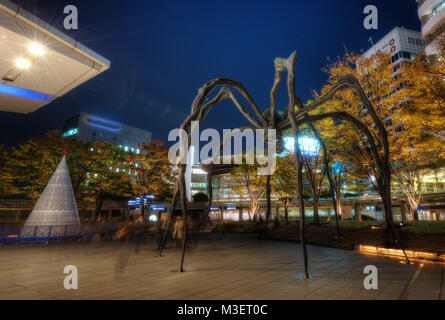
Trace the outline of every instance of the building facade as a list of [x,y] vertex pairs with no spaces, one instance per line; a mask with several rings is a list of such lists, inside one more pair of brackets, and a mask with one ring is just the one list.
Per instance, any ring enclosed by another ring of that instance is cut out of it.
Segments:
[[431,55],[435,54],[436,41],[439,37],[444,35],[445,31],[445,0],[416,0],[419,6],[418,11],[418,15],[422,25],[422,35],[425,40],[426,44],[425,51],[426,55]]
[[413,59],[423,52],[425,45],[421,32],[420,32],[399,27],[396,27],[386,35],[363,54],[364,57],[369,58],[378,52],[383,52],[391,55],[391,61],[393,64],[397,64],[403,61],[409,61]]
[[152,133],[148,131],[112,121],[107,120],[96,116],[85,113],[80,113],[80,114],[66,120],[65,121],[62,133],[64,137],[73,136],[79,141],[90,142],[108,142],[112,144],[117,145],[126,151],[139,153],[143,143],[149,143],[152,138]]

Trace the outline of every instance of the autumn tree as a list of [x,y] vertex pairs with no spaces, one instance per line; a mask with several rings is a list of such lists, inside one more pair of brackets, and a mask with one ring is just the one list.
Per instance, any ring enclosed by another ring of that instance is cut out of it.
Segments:
[[440,163],[445,159],[445,143],[444,139],[445,117],[445,38],[441,38],[437,43],[437,56],[428,57],[421,55],[409,63],[402,65],[400,72],[406,80],[406,85],[395,94],[403,104],[403,111],[400,115],[400,129],[397,133],[393,149],[394,175],[409,204],[411,219],[418,220],[417,209],[422,199],[423,193],[424,178]]
[[296,174],[295,165],[294,167],[292,155],[289,154],[283,157],[277,157],[277,164],[275,173],[271,176],[271,188],[273,193],[282,201],[284,209],[285,217],[285,223],[287,224],[289,220],[288,215],[288,209],[292,203],[298,197],[297,182],[295,178]]
[[12,148],[10,156],[12,161],[8,162],[14,178],[14,183],[20,192],[34,199],[38,198],[41,193],[60,162],[67,147],[72,144],[74,139],[63,139],[58,131],[49,131],[45,136],[32,138]]
[[[324,155],[321,153],[320,146],[317,140],[313,138],[305,138],[307,139],[302,139],[303,143],[301,150],[304,168],[304,172],[306,180],[309,186],[311,195],[311,200],[307,200],[313,205],[313,213],[314,223],[318,224],[320,223],[319,212],[319,202],[326,174],[326,168],[323,159]],[[309,141],[312,145],[305,146],[303,141]]]
[[103,203],[106,198],[119,198],[131,196],[131,176],[128,172],[128,155],[125,151],[118,147],[108,143],[98,142],[93,145],[91,150],[94,160],[91,169],[87,174],[86,189],[86,195],[85,199],[95,202],[96,207],[95,214],[92,218],[100,220]]
[[14,173],[11,167],[11,164],[13,161],[11,149],[3,145],[0,145],[0,199],[3,199],[6,195],[17,193],[18,191],[14,183]]
[[256,161],[252,164],[246,164],[246,153],[243,153],[242,158],[242,164],[237,165],[231,172],[231,177],[236,181],[236,185],[231,188],[242,197],[247,196],[250,201],[250,219],[253,215],[254,220],[257,220],[258,216],[258,212],[260,208],[261,200],[265,198],[266,192],[266,188],[267,176],[258,174],[258,169],[260,166]]
[[143,197],[146,195],[152,194],[159,198],[164,199],[171,197],[174,174],[171,163],[169,162],[168,155],[168,150],[161,141],[153,141],[148,144],[144,144],[138,153],[133,153],[129,155],[129,173],[131,177],[130,180],[133,194],[141,198],[141,214],[144,214],[145,208]]
[[31,138],[8,151],[7,170],[2,173],[9,175],[13,182],[15,192],[24,194],[31,198],[37,199],[41,193],[60,162],[64,154],[66,154],[69,171],[74,192],[77,200],[80,200],[85,187],[86,175],[90,168],[94,159],[91,154],[90,149],[90,144],[78,141],[71,137],[62,137],[59,131],[50,131],[44,136]]
[[[325,69],[329,75],[328,84],[323,88],[322,93],[326,92],[340,78],[346,75],[352,75],[358,79],[375,109],[378,117],[385,125],[388,133],[389,151],[389,159],[393,172],[397,172],[396,167],[402,171],[406,168],[418,167],[417,158],[431,159],[430,151],[434,149],[443,150],[443,142],[437,138],[437,129],[443,127],[437,115],[443,112],[443,93],[441,97],[442,84],[432,80],[419,71],[418,60],[409,63],[403,62],[393,65],[388,54],[379,52],[369,58],[359,55],[355,55],[347,52],[344,57],[340,58]],[[378,180],[381,169],[375,161],[368,138],[363,135],[349,123],[338,121],[332,128],[333,135],[343,137],[348,143],[350,148],[348,158],[353,160],[353,167],[358,168],[366,173],[369,181],[373,183],[380,195],[384,197]],[[379,153],[383,152],[383,144],[369,112],[363,108],[360,98],[350,89],[344,89],[338,91],[334,98],[323,106],[324,111],[346,111],[362,121],[369,128]],[[425,83],[425,90],[418,90],[418,83],[421,77]],[[435,117],[436,121],[431,121],[421,113]],[[434,106],[428,105],[427,100],[435,101]],[[437,91],[434,95],[427,91]]]

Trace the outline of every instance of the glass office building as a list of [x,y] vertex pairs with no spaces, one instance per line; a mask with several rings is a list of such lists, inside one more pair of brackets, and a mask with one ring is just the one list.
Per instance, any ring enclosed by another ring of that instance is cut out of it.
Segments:
[[152,138],[152,133],[148,131],[105,119],[85,113],[80,113],[80,114],[66,120],[65,121],[62,133],[64,137],[73,136],[79,141],[92,142],[108,142],[119,146],[129,152],[134,152],[139,153],[141,147],[143,143],[149,143]]

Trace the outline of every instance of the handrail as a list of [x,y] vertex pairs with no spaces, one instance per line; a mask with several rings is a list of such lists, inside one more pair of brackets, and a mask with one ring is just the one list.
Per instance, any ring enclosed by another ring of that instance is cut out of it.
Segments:
[[6,225],[0,226],[0,243],[36,242],[44,242],[70,240],[91,240],[96,233],[105,233],[114,232],[118,229],[116,224],[107,224],[103,225],[99,224],[87,224],[85,225],[61,225],[39,226],[12,226]]

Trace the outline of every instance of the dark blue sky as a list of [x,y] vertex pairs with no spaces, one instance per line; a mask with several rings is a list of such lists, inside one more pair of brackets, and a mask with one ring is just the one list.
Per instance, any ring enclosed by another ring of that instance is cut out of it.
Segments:
[[[312,90],[320,90],[327,76],[321,70],[328,62],[327,57],[334,59],[344,53],[344,46],[353,51],[370,48],[369,37],[377,41],[397,25],[420,31],[416,0],[379,0],[243,1],[215,1],[111,0],[103,1],[51,0],[13,0],[19,5],[63,31],[63,7],[68,4],[75,4],[79,10],[79,29],[65,33],[112,61],[112,68],[36,112],[26,115],[0,112],[0,144],[14,144],[33,136],[41,135],[51,129],[61,129],[64,119],[83,111],[152,131],[154,138],[166,141],[169,130],[178,127],[189,110],[198,88],[207,81],[221,76],[241,81],[262,110],[269,105],[269,92],[274,76],[273,59],[278,56],[287,57],[294,49],[299,52],[299,61],[296,68],[296,93],[304,100],[311,98]],[[202,127],[233,128],[248,124],[230,103],[223,103],[208,116]],[[379,30],[365,30],[363,26],[363,8],[370,3],[379,8]],[[288,103],[284,86],[278,100],[281,110]]]

